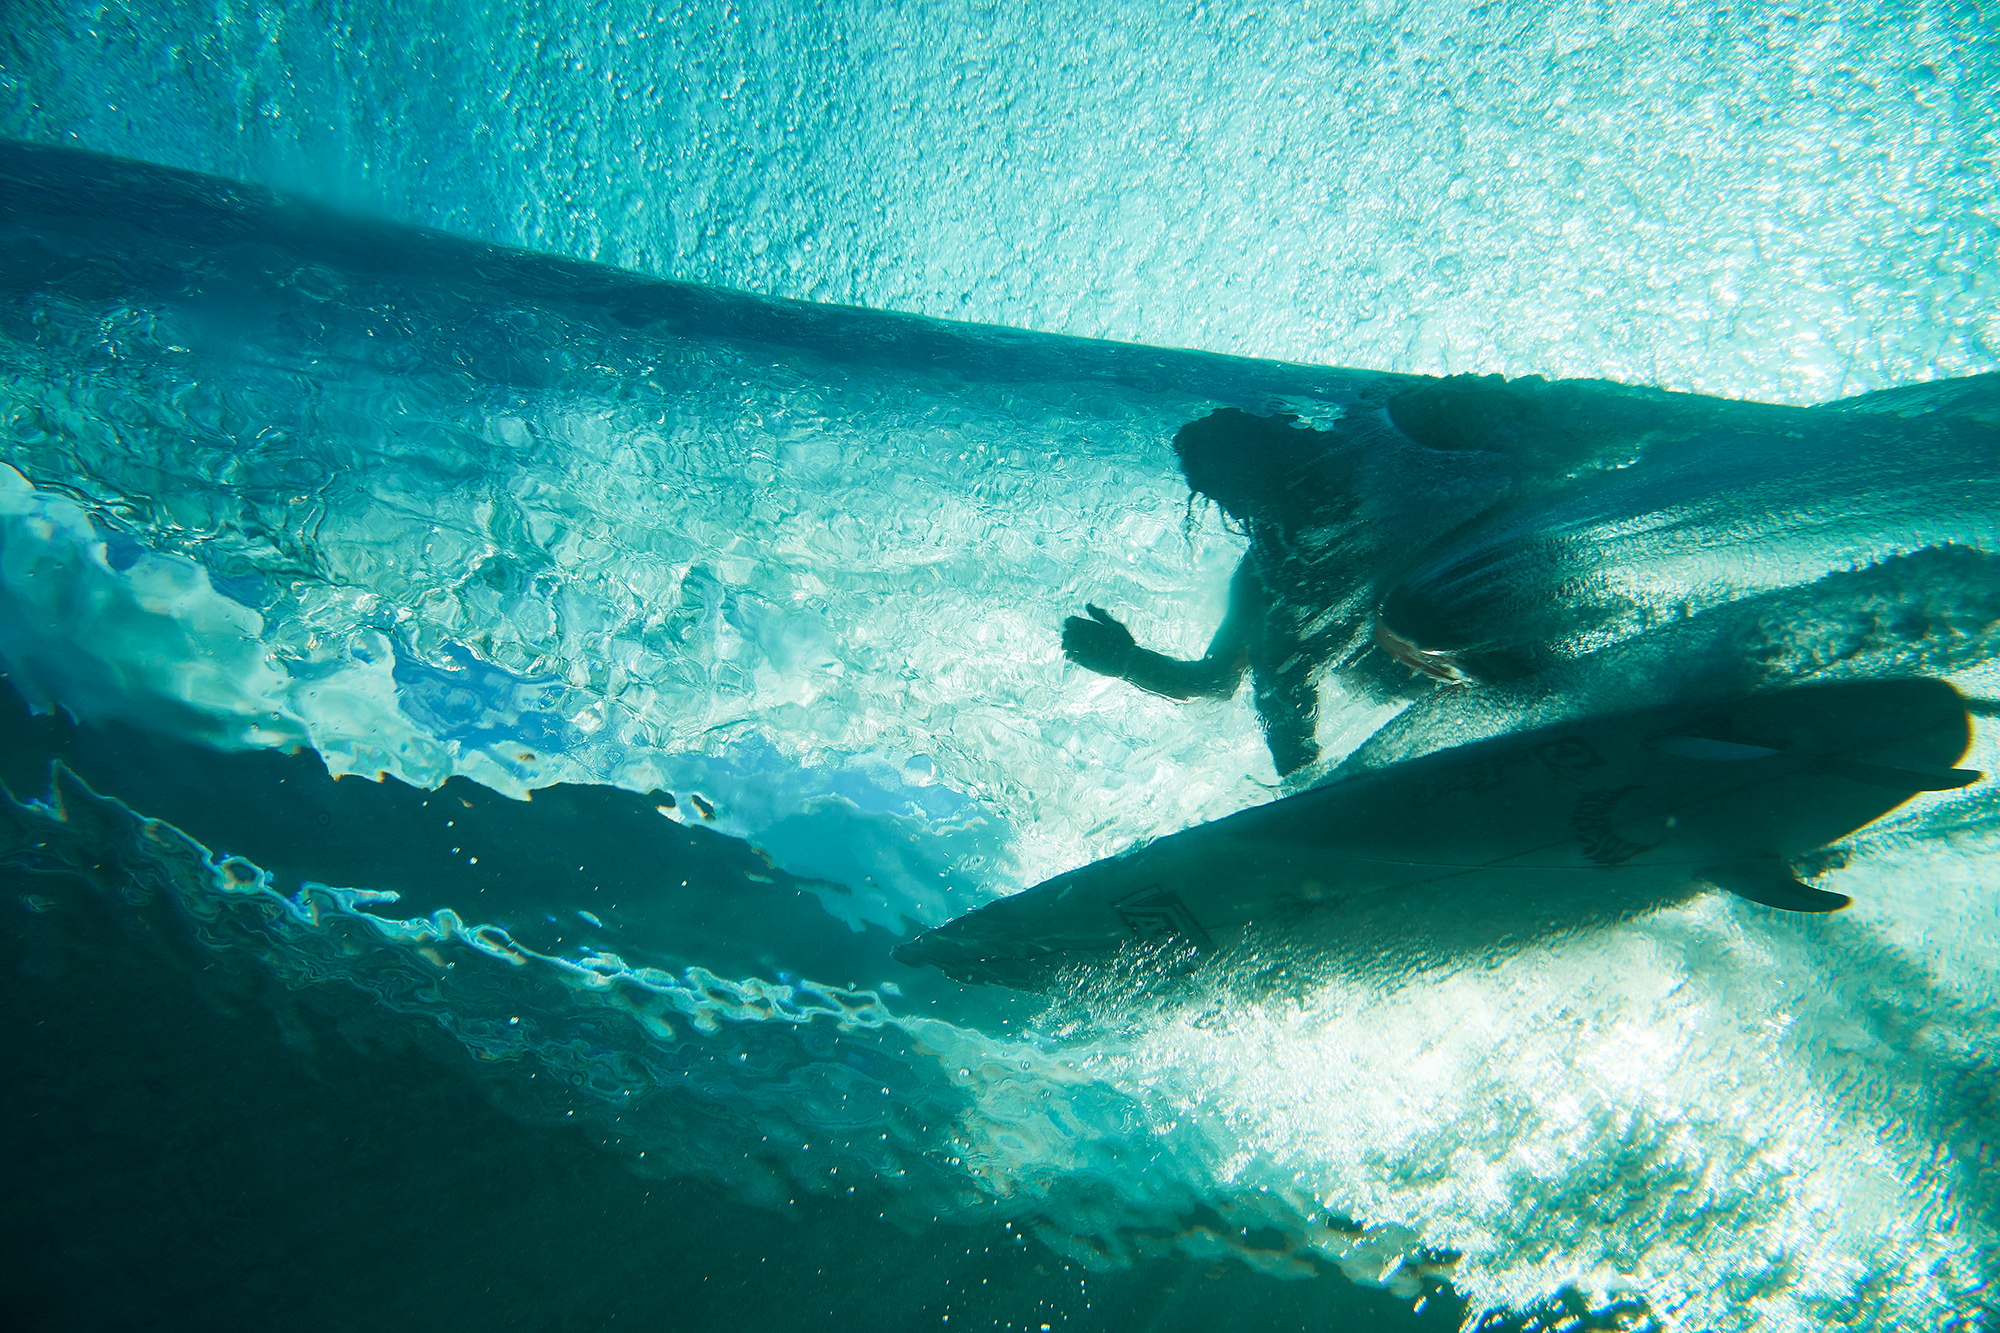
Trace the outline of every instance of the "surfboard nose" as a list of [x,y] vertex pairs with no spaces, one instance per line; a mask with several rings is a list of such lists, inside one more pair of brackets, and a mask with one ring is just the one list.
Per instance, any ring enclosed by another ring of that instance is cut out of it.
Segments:
[[[964,938],[968,932],[958,928],[966,924],[970,917],[951,922],[897,945],[890,951],[894,961],[914,968],[931,967],[960,982],[971,984],[995,984],[1033,990],[1052,969],[1052,956],[1045,953],[1017,958],[1018,946],[1011,948],[996,941],[985,942]],[[984,934],[975,927],[971,934]]]

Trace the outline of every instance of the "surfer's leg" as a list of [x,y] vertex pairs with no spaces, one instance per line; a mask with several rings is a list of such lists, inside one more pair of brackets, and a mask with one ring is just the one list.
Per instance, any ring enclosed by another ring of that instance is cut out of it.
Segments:
[[1315,763],[1320,755],[1316,739],[1317,709],[1317,689],[1309,661],[1297,656],[1277,669],[1253,668],[1255,703],[1279,775],[1285,775]]

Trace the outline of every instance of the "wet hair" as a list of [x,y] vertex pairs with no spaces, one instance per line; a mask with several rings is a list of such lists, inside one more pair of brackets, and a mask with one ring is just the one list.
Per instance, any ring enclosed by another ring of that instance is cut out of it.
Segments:
[[1225,524],[1246,530],[1255,513],[1297,508],[1300,500],[1319,505],[1348,489],[1353,471],[1344,451],[1335,448],[1335,435],[1303,427],[1297,415],[1284,413],[1261,416],[1233,408],[1223,408],[1182,426],[1173,439],[1175,453],[1190,488],[1190,522],[1196,496],[1211,500],[1223,511]]
[[1204,516],[1210,505],[1217,510],[1224,531],[1239,537],[1247,537],[1249,533],[1248,520],[1234,519],[1221,505],[1202,493],[1190,488],[1185,504],[1181,528],[1184,539],[1191,547],[1199,533]]

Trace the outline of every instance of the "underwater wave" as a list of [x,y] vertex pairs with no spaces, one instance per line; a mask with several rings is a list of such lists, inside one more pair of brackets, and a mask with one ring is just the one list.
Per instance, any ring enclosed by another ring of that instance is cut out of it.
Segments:
[[[1419,1296],[1441,1277],[1488,1306],[1526,1306],[1567,1285],[1698,1328],[1934,1328],[1981,1317],[1995,1221],[1986,1138],[1996,1033],[1992,805],[1984,789],[1927,796],[1845,847],[1849,913],[1806,923],[1714,896],[1519,956],[1250,997],[1225,983],[1143,1001],[1081,989],[1036,1009],[923,992],[923,977],[864,950],[1069,866],[1262,799],[1269,767],[1247,709],[1175,705],[1063,671],[1055,624],[1089,595],[1160,609],[1148,637],[1192,656],[1241,542],[1189,519],[1166,439],[1213,406],[1355,421],[1403,377],[1229,360],[758,301],[347,220],[180,174],[21,146],[4,151],[8,297],[0,318],[0,653],[31,706],[243,755],[283,749],[371,791],[443,792],[468,779],[515,798],[562,783],[619,789],[656,833],[739,848],[735,883],[780,885],[835,975],[750,956],[765,924],[756,901],[717,908],[709,941],[614,942],[620,920],[544,866],[510,879],[518,923],[464,889],[333,882],[283,872],[62,767],[13,788],[6,835],[32,930],[106,912],[271,1005],[322,1004],[356,1032],[421,1042],[531,1118],[582,1122],[637,1170],[704,1173],[775,1207],[805,1191],[854,1193],[909,1225],[1000,1215],[1087,1264],[1172,1249],[1300,1275],[1331,1268]],[[1711,545],[1688,616],[1641,624],[1518,686],[1430,695],[1355,758],[1397,757],[1637,690],[1661,662],[1710,661],[1745,687],[1883,671],[1943,675],[1983,698],[1991,689],[1990,489],[1936,520],[1931,542],[1803,476],[1782,513],[1854,518],[1783,529],[1728,583],[1728,545]],[[1414,446],[1378,457],[1383,524],[1450,523],[1434,457]],[[1352,747],[1387,719],[1383,704],[1327,696],[1328,728]],[[1893,426],[1832,417],[1825,439],[1874,441]],[[1972,432],[1982,423],[1915,410],[1911,431]],[[1820,430],[1828,409],[1768,409],[1774,421]],[[1927,500],[1952,484],[1943,472],[1889,493]],[[1706,524],[1771,521],[1752,498]],[[1620,502],[1586,517],[1611,526],[1647,509]],[[653,897],[718,890],[659,877]],[[1994,770],[1990,730],[1965,762]]]

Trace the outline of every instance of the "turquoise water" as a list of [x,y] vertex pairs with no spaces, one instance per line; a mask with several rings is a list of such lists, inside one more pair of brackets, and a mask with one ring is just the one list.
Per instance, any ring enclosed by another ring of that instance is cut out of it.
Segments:
[[730,288],[1090,336],[1339,365],[1586,375],[1771,400],[1808,401],[1993,366],[1995,54],[1991,12],[1979,3],[1487,3],[995,5],[964,3],[395,3],[98,5],[9,0],[0,124],[10,136],[95,149],[310,193],[420,225]]
[[[1858,905],[1830,922],[1778,918],[1718,896],[1486,964],[1103,1012],[955,985],[888,959],[894,941],[1066,868],[1271,797],[1277,778],[1242,701],[1174,705],[1064,667],[1054,627],[1088,598],[1124,607],[1152,644],[1192,656],[1218,617],[1241,538],[1189,509],[1167,440],[1215,404],[1342,420],[1400,372],[1570,373],[1796,404],[1994,368],[1993,43],[1976,12],[1570,10],[1254,16],[1221,8],[1026,18],[936,8],[783,14],[336,9],[123,14],[9,6],[2,129],[17,138],[216,172],[251,188],[60,152],[7,148],[0,650],[28,706],[77,718],[77,736],[15,726],[11,928],[29,959],[141,956],[164,977],[210,976],[238,1010],[375,1047],[413,1047],[515,1117],[750,1227],[808,1208],[823,1271],[851,1227],[1026,1245],[1064,1275],[1241,1274],[1308,1326],[1457,1312],[1569,1299],[1700,1328],[1979,1327],[1992,1247],[1993,817],[1984,788],[1926,797],[1853,841],[1835,881]],[[1920,672],[1993,697],[1992,408],[1932,399],[1757,420],[1828,443],[1659,483],[1639,469],[1533,521],[1620,556],[1638,619],[1526,684],[1397,702],[1327,694],[1321,741],[1368,764],[1613,703],[1712,668],[1736,686]],[[1448,526],[1455,493],[1409,456],[1383,455],[1367,486],[1383,545]],[[662,1272],[739,1282],[756,1323],[783,1317],[723,1255],[680,1268],[663,1240]],[[743,290],[1016,325],[1020,332],[756,300]],[[905,1289],[881,1321],[942,1324],[951,1303]],[[386,223],[271,202],[257,184],[316,196]],[[1065,340],[1068,332],[1360,369]],[[1695,543],[1653,542],[1639,519],[1671,512]],[[500,251],[407,230],[410,222],[542,252]],[[57,753],[80,776],[51,790],[36,781]],[[715,285],[677,287],[562,256]],[[1967,765],[1995,769],[1985,720]]]

